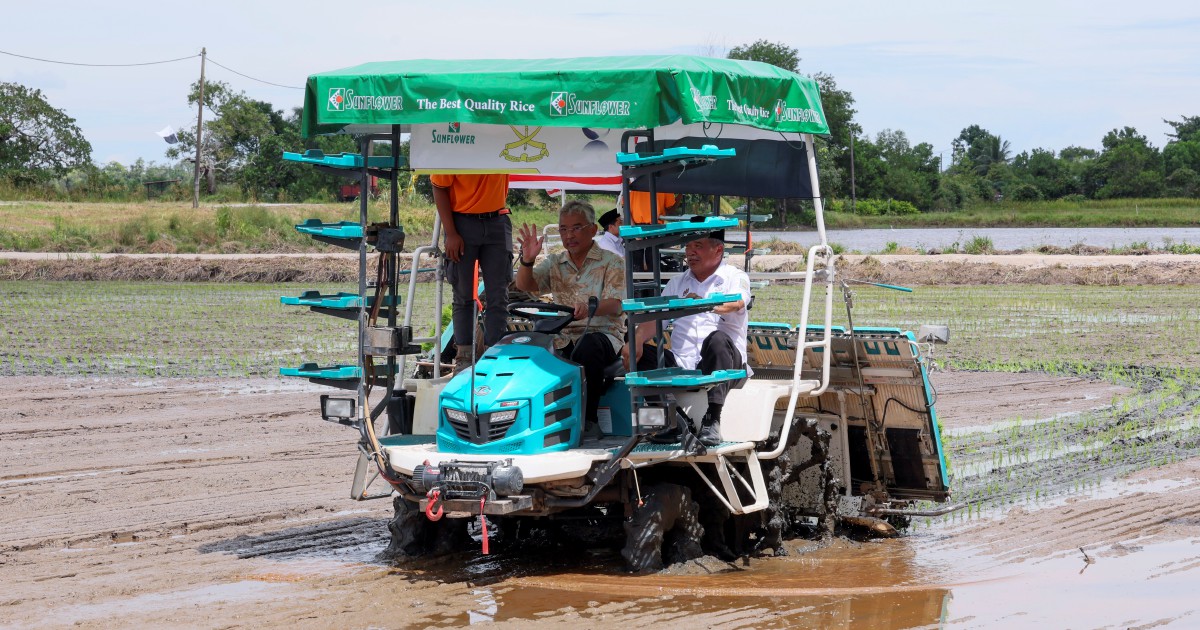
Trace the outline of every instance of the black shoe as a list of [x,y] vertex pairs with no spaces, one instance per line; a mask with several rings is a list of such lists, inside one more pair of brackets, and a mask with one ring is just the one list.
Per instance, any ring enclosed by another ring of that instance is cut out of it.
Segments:
[[671,444],[681,442],[682,434],[677,425],[648,435],[646,438],[648,442],[659,444]]
[[717,446],[722,442],[720,434],[720,425],[719,421],[711,421],[706,417],[702,422],[698,438],[701,444],[707,447]]

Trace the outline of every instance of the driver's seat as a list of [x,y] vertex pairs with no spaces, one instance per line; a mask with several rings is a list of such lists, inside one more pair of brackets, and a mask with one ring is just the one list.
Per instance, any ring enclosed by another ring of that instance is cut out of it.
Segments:
[[604,372],[604,376],[607,381],[615,380],[618,377],[624,376],[628,372],[628,367],[626,361],[619,354],[614,362],[605,367]]

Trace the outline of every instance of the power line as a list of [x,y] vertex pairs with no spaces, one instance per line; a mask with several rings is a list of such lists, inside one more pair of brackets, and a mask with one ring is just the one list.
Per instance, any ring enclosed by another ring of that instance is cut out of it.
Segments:
[[179,58],[166,60],[136,63],[118,64],[108,64],[86,63],[72,62],[53,60],[22,55],[6,51],[0,50],[0,54],[26,59],[44,62],[64,65],[94,67],[122,67],[145,66],[170,63],[192,59],[200,55],[195,54]]
[[305,88],[283,85],[255,78],[235,70],[216,61],[209,55],[208,61],[231,72],[248,79],[269,85],[289,89],[302,90]]
[[[128,67],[145,66],[177,62],[192,59],[200,55],[196,54],[174,59],[147,62],[120,64],[105,64],[72,62],[46,59],[18,54],[6,51],[0,50],[0,54],[26,59],[63,65],[93,67]],[[253,77],[233,69],[208,57],[208,61],[222,68],[248,79],[272,86],[288,89],[302,90],[305,88],[278,84]]]

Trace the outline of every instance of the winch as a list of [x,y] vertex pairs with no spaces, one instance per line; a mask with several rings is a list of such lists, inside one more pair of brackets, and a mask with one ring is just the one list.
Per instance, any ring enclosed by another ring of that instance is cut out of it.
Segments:
[[519,467],[514,466],[511,459],[483,462],[451,460],[435,465],[426,462],[415,467],[412,476],[412,486],[415,491],[423,493],[436,489],[440,490],[441,499],[474,499],[485,497],[490,500],[500,496],[510,496],[520,494],[524,486],[523,475]]

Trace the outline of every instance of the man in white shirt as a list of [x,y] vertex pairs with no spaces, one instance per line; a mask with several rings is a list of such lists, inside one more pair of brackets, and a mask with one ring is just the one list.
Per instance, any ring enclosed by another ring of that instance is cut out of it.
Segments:
[[619,234],[619,228],[622,223],[620,213],[618,209],[613,209],[600,216],[598,222],[602,231],[596,239],[597,246],[605,250],[611,252],[620,257],[624,258],[625,254],[624,243]]
[[[751,299],[749,278],[746,273],[724,262],[724,232],[715,232],[687,243],[685,249],[688,271],[670,280],[662,294],[666,296],[702,298],[721,293],[741,295],[740,300],[719,305],[711,311],[675,319],[671,335],[671,350],[666,353],[665,365],[699,370],[706,374],[721,370],[749,369],[747,364],[748,306]],[[731,387],[740,387],[745,379],[735,382],[721,382],[708,391],[709,409],[701,423],[699,439],[706,447],[720,444],[720,418],[727,393]],[[644,342],[654,335],[655,322],[644,322],[638,326],[636,348],[639,371],[656,368],[656,348]],[[650,438],[654,441],[671,443],[680,440],[679,431],[667,430]]]

